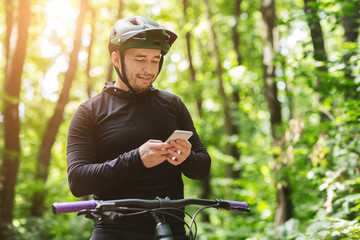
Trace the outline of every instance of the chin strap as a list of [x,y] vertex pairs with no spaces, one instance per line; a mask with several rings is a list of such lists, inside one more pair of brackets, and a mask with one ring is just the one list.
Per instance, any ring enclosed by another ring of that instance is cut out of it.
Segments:
[[[126,84],[129,89],[129,93],[136,93],[136,92],[130,84],[126,75],[125,71],[125,67],[124,54],[120,53],[121,63],[121,73],[119,70],[119,68],[114,65],[115,70],[121,81]],[[121,74],[122,71],[123,74]]]
[[158,76],[162,68],[163,63],[164,59],[164,55],[161,54],[160,60],[159,63],[159,68],[158,73],[156,77]]

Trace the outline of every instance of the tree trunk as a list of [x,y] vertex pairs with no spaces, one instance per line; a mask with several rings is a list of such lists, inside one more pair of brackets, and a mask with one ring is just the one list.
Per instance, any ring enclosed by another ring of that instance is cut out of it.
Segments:
[[[13,28],[14,14],[14,5],[13,0],[6,0],[5,2],[6,18],[6,33],[5,40],[6,58],[6,62],[7,60],[8,61],[10,52],[10,41],[11,33]],[[6,69],[8,68],[8,62],[6,64],[5,70]]]
[[[189,63],[190,80],[194,85],[196,82],[196,71],[193,64],[191,45],[191,32],[187,31],[185,36],[186,38],[186,43],[187,55]],[[206,199],[210,198],[211,194],[211,184],[210,182],[211,176],[209,173],[209,175],[206,179],[202,180],[201,181],[201,187],[200,198],[205,199]],[[195,92],[195,96],[197,109],[197,116],[200,120],[201,119],[202,111],[202,97],[201,92]],[[185,22],[186,23],[188,23],[188,16],[187,12],[188,6],[188,0],[183,0],[183,11]],[[203,212],[201,216],[202,223],[203,222],[210,222],[210,218],[208,213],[204,212]]]
[[[113,81],[113,73],[114,67],[112,62],[110,58],[110,55],[109,57],[108,68],[107,72],[107,76],[106,81],[109,82]],[[124,4],[123,0],[119,0],[118,12],[118,16],[116,17],[119,18],[115,20],[117,20],[122,18],[122,13],[124,8]]]
[[283,224],[292,217],[293,205],[290,197],[291,195],[291,189],[288,183],[290,181],[286,178],[282,179],[285,181],[281,182],[278,182],[276,187],[277,189],[277,195],[278,207],[276,211],[275,220],[275,226],[277,227],[282,225]]
[[360,24],[359,20],[360,18],[360,1],[344,0],[343,6],[342,9],[342,23],[344,30],[344,41],[347,42],[356,42],[358,38],[359,34],[359,30]]
[[[74,46],[70,56],[69,67],[65,75],[65,78],[62,90],[56,107],[54,111],[53,115],[48,122],[46,130],[43,137],[37,161],[38,161],[37,169],[35,177],[35,181],[39,181],[42,185],[47,181],[51,156],[51,150],[53,145],[55,141],[56,135],[61,124],[63,120],[63,115],[65,106],[68,102],[70,89],[75,76],[77,66],[79,50],[80,50],[81,42],[82,29],[85,16],[85,13],[87,9],[88,0],[81,0],[80,13],[77,21],[76,28],[75,37],[73,45]],[[31,206],[31,215],[33,216],[42,217],[44,209],[43,203],[44,205],[45,192],[44,190],[34,191]]]
[[91,62],[92,48],[94,40],[95,32],[95,24],[96,12],[94,7],[92,5],[89,9],[91,13],[91,30],[90,41],[87,51],[88,49],[88,56],[86,72],[87,78],[87,90],[88,98],[90,99],[92,96],[93,85],[91,75],[90,73],[91,69]]
[[[240,24],[241,6],[241,0],[235,0],[234,3],[234,9],[233,11],[235,20],[235,24],[233,27],[232,32],[232,36],[234,48],[236,55],[238,67],[242,65],[242,57],[241,55],[239,45],[240,47],[240,36],[238,32],[238,28]],[[232,100],[237,110],[240,103],[239,90],[239,86],[234,86],[232,91]],[[235,170],[230,166],[227,167],[232,169],[230,169],[226,170],[231,173],[231,176],[236,179],[240,177],[241,172],[239,170]],[[237,160],[241,158],[241,149],[237,148],[238,147],[233,146],[231,152],[232,150],[234,157],[235,155]],[[240,129],[238,125],[233,120],[232,123],[232,132],[237,134],[240,135]]]
[[232,32],[232,36],[234,47],[235,52],[237,57],[237,62],[239,66],[242,65],[242,58],[239,47],[240,45],[240,37],[238,32],[238,28],[240,24],[239,21],[240,21],[241,9],[241,0],[235,0],[234,3],[234,9],[233,11],[235,20],[235,24],[233,27]]
[[[196,83],[196,73],[193,62],[192,58],[191,43],[191,32],[189,31],[187,31],[185,35],[186,40],[186,44],[187,54],[189,65],[190,79],[191,83]],[[196,95],[195,97],[196,101],[197,117],[199,118],[201,117],[202,107],[202,101],[203,101],[200,90],[199,92],[197,88],[195,93]],[[184,15],[185,23],[188,23],[187,10],[188,6],[188,2],[187,0],[183,0],[183,11]]]
[[[358,1],[345,0],[343,4],[342,10],[343,14],[342,19],[342,23],[344,30],[344,42],[346,43],[350,42],[353,43],[357,43],[359,34],[360,20],[360,2]],[[345,93],[346,99],[351,97],[357,99],[359,98],[359,92],[353,91],[353,87],[355,79],[353,73],[353,69],[352,65],[350,61],[351,57],[355,55],[357,49],[350,49],[345,52],[343,58],[345,65],[344,74],[347,81],[350,81],[349,88]]]
[[[314,59],[317,61],[323,62],[323,65],[319,67],[319,70],[327,72],[327,68],[326,64],[327,60],[327,54],[325,49],[325,45],[321,26],[317,11],[317,0],[304,0],[304,10],[307,17],[308,24],[309,26],[312,39],[312,42],[314,50]],[[318,79],[318,84],[320,84],[320,79]]]
[[[221,64],[220,54],[217,42],[216,32],[215,31],[211,20],[212,14],[210,9],[209,0],[203,0],[205,5],[206,9],[207,20],[210,28],[210,32],[213,51],[214,51],[214,57],[216,64],[216,73],[218,81],[219,92],[222,99],[224,115],[225,125],[225,133],[229,139],[234,135],[238,135],[237,128],[233,121],[232,112],[230,106],[230,101],[226,93],[223,85],[223,81],[222,77],[223,71]],[[225,152],[233,157],[237,161],[239,161],[240,155],[236,145],[228,141],[225,147]],[[234,170],[232,165],[231,167],[227,167],[227,176],[235,179],[239,177],[239,171]]]
[[[312,39],[312,42],[314,50],[314,59],[317,61],[322,63],[321,66],[317,67],[318,72],[315,75],[315,81],[314,85],[316,91],[320,92],[320,95],[318,100],[321,105],[323,98],[323,94],[321,94],[321,87],[322,83],[324,83],[327,76],[328,71],[327,62],[328,62],[322,30],[319,17],[317,11],[317,0],[304,0],[304,9],[307,20],[309,26]],[[321,120],[326,122],[327,118],[321,113]]]
[[[327,60],[327,53],[326,53],[324,40],[322,32],[322,28],[321,26],[319,17],[318,17],[316,5],[317,5],[317,0],[304,0],[304,10],[307,17],[308,24],[309,26],[312,39],[313,49],[314,47],[314,59],[317,61],[323,62],[323,65],[318,68],[320,69],[318,70],[327,72],[327,68],[326,64]],[[320,79],[318,79],[316,84],[320,85]]]
[[[185,36],[186,40],[187,53],[189,64],[190,77],[190,81],[193,83],[196,83],[196,73],[195,69],[193,65],[192,57],[191,44],[191,33],[189,32],[187,32]],[[201,95],[201,91],[197,91],[199,90],[197,89],[195,98],[196,102],[196,107],[197,111],[196,114],[199,119],[201,117],[202,107],[202,102],[203,100]],[[185,1],[187,0],[183,0]]]
[[[6,40],[6,62],[4,92],[5,93],[4,102],[4,108],[3,112],[4,118],[4,146],[3,159],[0,180],[0,239],[9,239],[11,234],[8,227],[12,225],[15,192],[15,188],[20,160],[20,138],[19,140],[20,127],[19,110],[18,112],[21,84],[21,79],[26,53],[28,34],[28,30],[30,23],[31,11],[30,9],[31,5],[30,0],[19,1],[17,11],[17,16],[16,20],[17,28],[13,28],[13,6],[12,2],[8,0],[5,5],[6,9],[6,21],[7,25]],[[15,41],[9,42],[10,36],[15,36]]]
[[281,105],[277,97],[277,88],[275,80],[275,63],[274,65],[275,53],[273,53],[277,50],[278,38],[278,32],[276,24],[275,4],[274,0],[262,0],[261,5],[263,24],[264,29],[262,37],[264,46],[263,47],[263,75],[265,91],[265,95],[270,113],[271,131],[273,138],[273,142],[279,142],[280,138],[281,138],[277,131],[277,127],[281,125],[282,121]]
[[[263,47],[263,74],[265,94],[270,114],[271,130],[273,142],[273,146],[283,148],[281,141],[282,137],[280,129],[282,122],[281,104],[278,100],[277,88],[275,78],[275,63],[274,65],[275,53],[278,48],[278,32],[276,24],[275,0],[262,0],[261,5],[261,9],[264,29],[262,37],[264,46]],[[276,178],[275,183],[277,190],[277,201],[278,205],[275,218],[275,226],[279,226],[281,225],[291,218],[292,212],[291,190],[287,177],[281,177],[281,179]],[[275,174],[281,176],[284,167],[282,161],[278,161],[279,155],[274,156],[275,170]]]

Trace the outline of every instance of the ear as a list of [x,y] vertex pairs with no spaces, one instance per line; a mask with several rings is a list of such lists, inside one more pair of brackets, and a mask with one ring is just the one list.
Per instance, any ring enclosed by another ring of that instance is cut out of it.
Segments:
[[113,64],[119,69],[121,68],[120,64],[121,60],[120,57],[120,53],[116,51],[113,51],[111,54],[111,59]]

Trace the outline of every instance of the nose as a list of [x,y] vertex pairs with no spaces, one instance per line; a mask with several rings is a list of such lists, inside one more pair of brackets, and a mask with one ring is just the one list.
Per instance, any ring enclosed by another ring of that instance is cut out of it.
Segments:
[[143,66],[142,71],[146,73],[149,73],[151,71],[151,67],[150,63],[145,63]]

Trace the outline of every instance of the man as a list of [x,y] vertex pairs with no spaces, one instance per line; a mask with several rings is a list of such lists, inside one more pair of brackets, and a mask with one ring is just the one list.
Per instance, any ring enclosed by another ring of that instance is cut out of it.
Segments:
[[[108,47],[110,56],[117,73],[116,81],[112,83],[107,83],[100,94],[81,104],[74,115],[69,128],[67,151],[68,171],[68,178],[71,191],[77,197],[93,194],[95,200],[105,200],[131,198],[153,199],[157,197],[175,199],[183,199],[183,187],[182,174],[191,179],[203,179],[208,175],[211,160],[196,131],[189,112],[179,97],[167,92],[155,89],[152,85],[161,69],[164,57],[177,37],[175,33],[161,26],[151,19],[140,16],[136,16],[118,20],[111,31]],[[91,239],[154,239],[155,222],[149,213],[139,215],[123,217],[113,223],[106,223],[100,220],[94,222],[94,230]],[[166,221],[170,226],[175,239],[186,239],[184,224],[177,218],[166,216]],[[164,142],[176,129],[192,131],[193,135],[188,141],[180,140]],[[176,213],[180,218],[184,218],[184,214]]]

